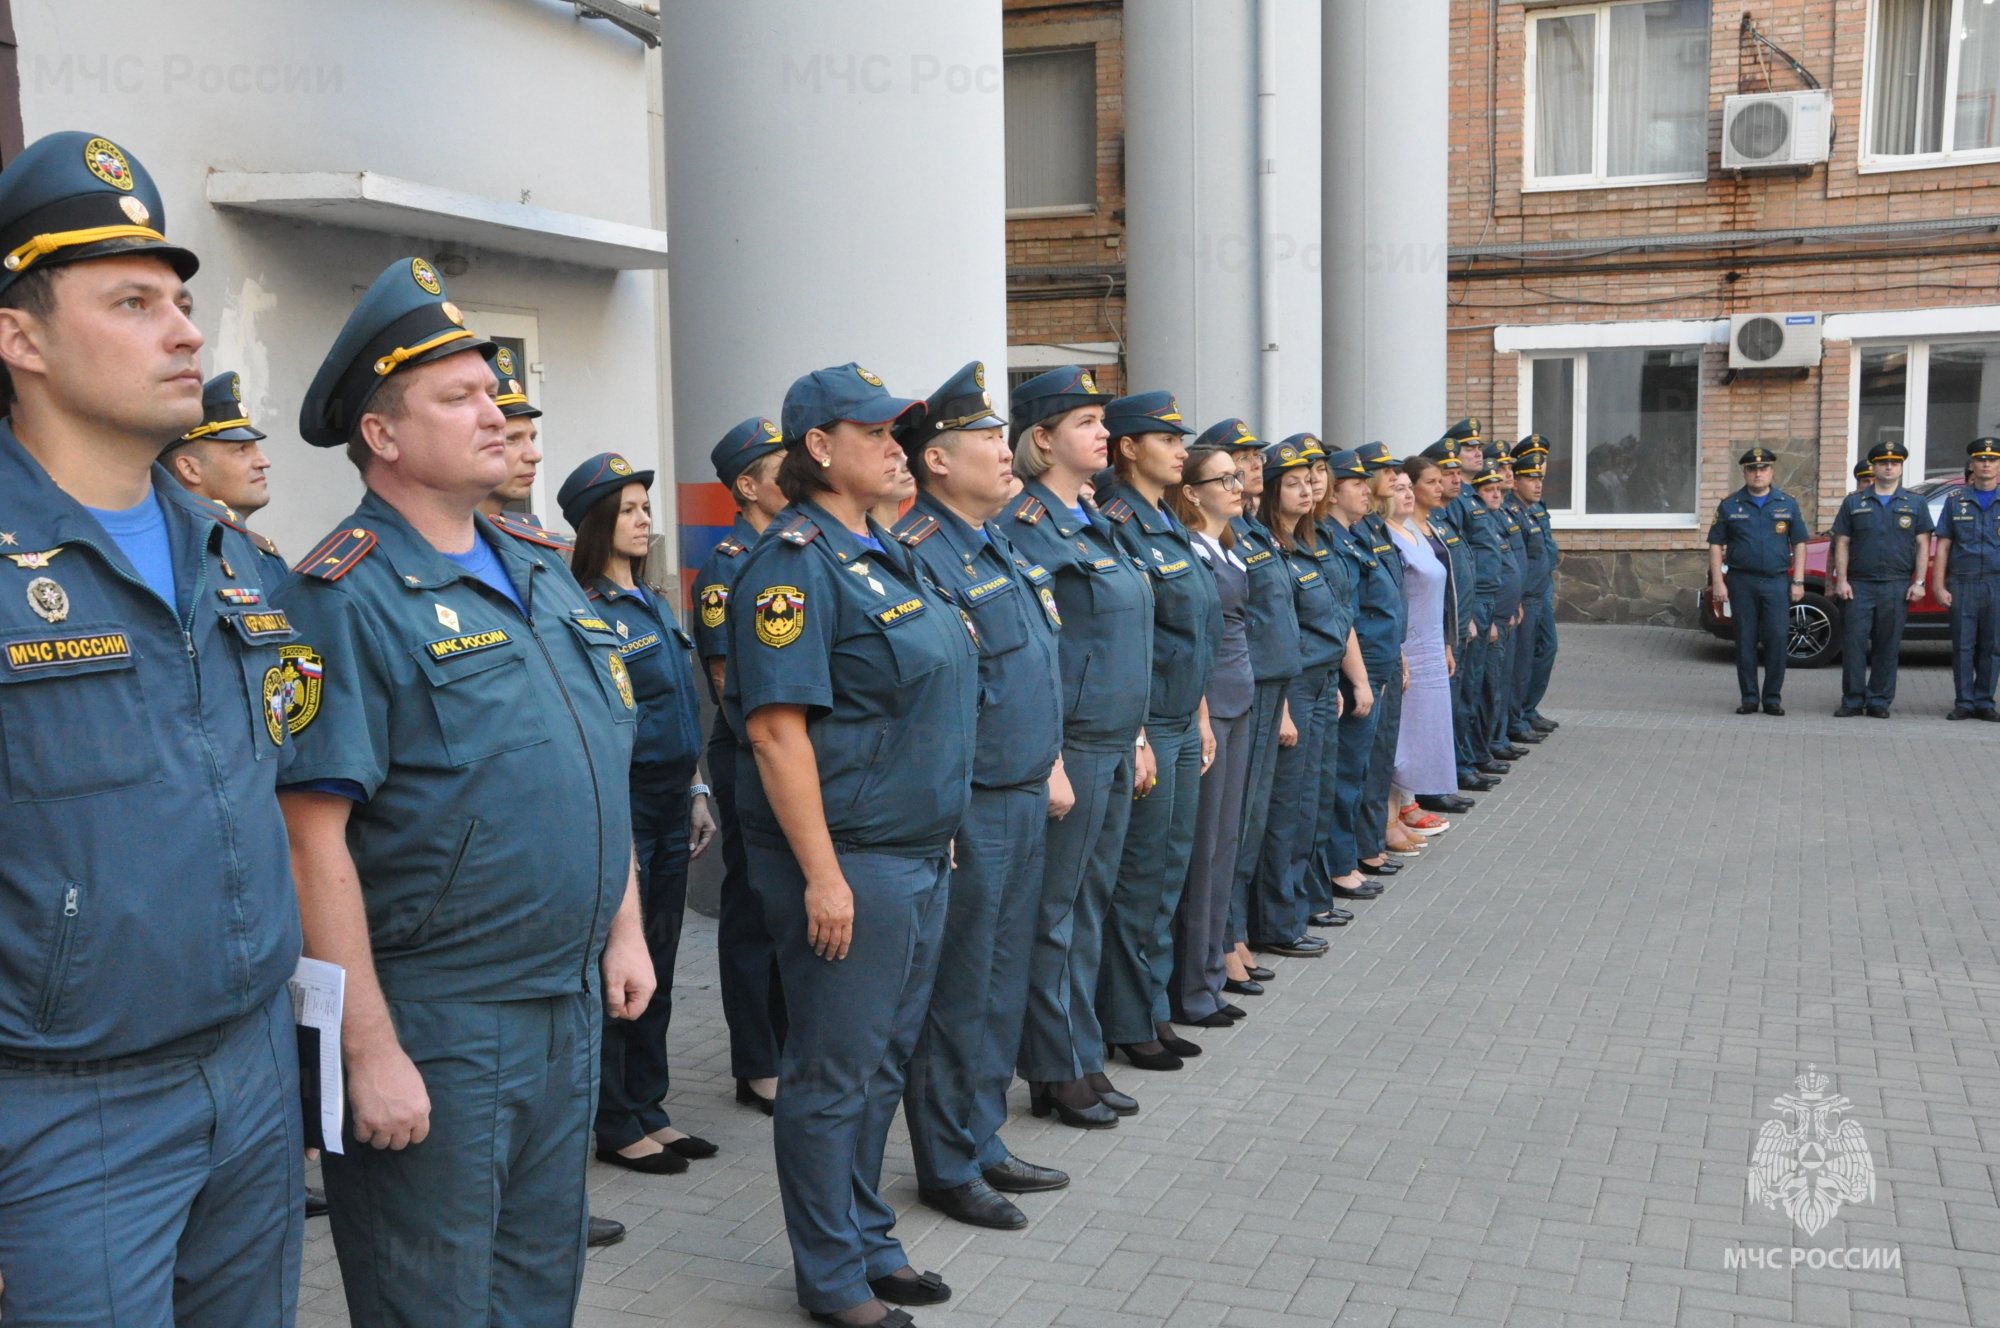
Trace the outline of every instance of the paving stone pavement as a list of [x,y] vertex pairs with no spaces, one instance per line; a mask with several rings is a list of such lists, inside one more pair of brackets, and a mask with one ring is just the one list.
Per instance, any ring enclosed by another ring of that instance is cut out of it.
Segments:
[[[1018,1155],[1073,1172],[1068,1191],[1022,1198],[1032,1224],[1020,1234],[962,1228],[917,1205],[906,1135],[892,1136],[885,1180],[915,1265],[940,1270],[957,1292],[950,1306],[915,1312],[923,1328],[1042,1328],[1673,1324],[1689,1328],[1813,1325],[2000,1324],[2000,957],[1993,814],[2000,783],[2000,726],[1945,722],[1950,672],[1938,647],[1908,649],[1895,719],[1834,721],[1838,671],[1793,672],[1786,718],[1738,717],[1729,648],[1694,632],[1642,627],[1567,627],[1548,711],[1564,725],[1347,930],[1324,961],[1276,960],[1279,976],[1236,1030],[1187,1030],[1206,1050],[1181,1073],[1112,1072],[1145,1109],[1113,1131],[1079,1132],[1029,1118],[1019,1084],[1007,1137]],[[595,1328],[799,1324],[765,1118],[733,1105],[709,921],[692,917],[676,990],[674,1122],[724,1149],[680,1178],[646,1178],[592,1164],[593,1209],[633,1228],[625,1243],[593,1254],[577,1324]],[[1753,1139],[1809,1062],[1832,1076],[1873,1151],[1876,1191],[1811,1237],[1745,1197]],[[1896,1269],[1726,1268],[1730,1250],[1893,1248]],[[301,1325],[346,1323],[326,1224],[311,1224]]]

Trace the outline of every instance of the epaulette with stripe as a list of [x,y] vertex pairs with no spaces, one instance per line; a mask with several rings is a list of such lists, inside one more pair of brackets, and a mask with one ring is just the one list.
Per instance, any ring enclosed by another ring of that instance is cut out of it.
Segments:
[[914,513],[894,532],[896,540],[911,547],[915,547],[940,529],[940,524],[935,517],[927,513]]
[[780,539],[800,547],[806,546],[821,533],[815,522],[803,512],[794,515],[778,535]]
[[1124,524],[1130,521],[1135,514],[1134,509],[1123,497],[1116,497],[1099,507],[1102,514],[1113,521]]
[[330,582],[339,580],[377,545],[377,536],[366,528],[354,527],[337,531],[293,569],[297,573]]
[[1032,525],[1039,523],[1047,513],[1046,507],[1037,498],[1030,496],[1024,500],[1015,514],[1016,519],[1025,524]]
[[247,536],[260,551],[275,556],[282,557],[276,545],[271,540],[248,527],[243,516],[227,505],[199,494],[189,492],[187,496],[221,523]]
[[573,541],[517,515],[503,512],[487,519],[498,529],[523,541],[566,552],[573,551]]
[[255,531],[246,531],[250,538],[259,551],[282,561],[282,554],[277,545],[267,537]]
[[746,546],[731,536],[724,539],[715,546],[715,551],[732,558],[746,551]]

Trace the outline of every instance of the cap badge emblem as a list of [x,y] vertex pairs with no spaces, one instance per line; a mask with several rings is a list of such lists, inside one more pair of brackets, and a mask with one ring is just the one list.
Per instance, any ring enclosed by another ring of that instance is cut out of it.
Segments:
[[120,208],[134,224],[143,226],[148,224],[151,220],[149,208],[135,196],[127,195],[119,199]]
[[865,382],[876,387],[883,387],[883,382],[879,377],[867,370],[857,367],[856,374]]
[[507,346],[501,346],[496,350],[494,361],[495,366],[501,376],[507,378],[512,378],[516,376],[513,352]]
[[[983,390],[986,386],[984,374],[983,362],[975,362],[974,369],[974,374],[975,384]],[[990,406],[990,397],[988,403]]]
[[621,456],[613,455],[606,464],[608,469],[613,475],[625,476],[633,473],[631,465]]
[[1085,370],[1080,373],[1079,380],[1079,385],[1084,392],[1095,395],[1100,393],[1089,370]]
[[131,191],[136,183],[128,161],[120,149],[106,138],[91,138],[85,145],[83,152],[85,163],[91,174],[103,182],[121,190]]
[[452,302],[447,300],[442,302],[439,307],[449,321],[458,326],[462,326],[464,321],[462,311]]
[[443,287],[437,272],[428,261],[419,257],[410,259],[412,279],[426,292],[435,296],[443,294]]

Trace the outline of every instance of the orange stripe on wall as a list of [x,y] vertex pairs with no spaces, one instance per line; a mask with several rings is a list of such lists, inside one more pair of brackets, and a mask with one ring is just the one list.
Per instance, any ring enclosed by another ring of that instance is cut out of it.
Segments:
[[727,488],[719,482],[681,483],[677,485],[677,514],[682,525],[731,527],[736,517],[736,506]]

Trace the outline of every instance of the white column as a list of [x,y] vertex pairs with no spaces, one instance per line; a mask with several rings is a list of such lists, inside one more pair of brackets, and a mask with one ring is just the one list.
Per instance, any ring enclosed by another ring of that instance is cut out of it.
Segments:
[[997,401],[1004,401],[1006,361],[1004,139],[1001,6],[892,0],[853,5],[811,0],[674,0],[662,6],[669,235],[671,242],[674,433],[682,494],[714,479],[708,451],[731,425],[752,414],[778,417],[785,388],[803,372],[854,359],[901,395],[923,398],[967,360],[983,359]]
[[1380,439],[1400,456],[1435,441],[1446,426],[1446,354],[1449,30],[1447,0],[1323,0],[1323,244],[1325,437],[1340,448]]

